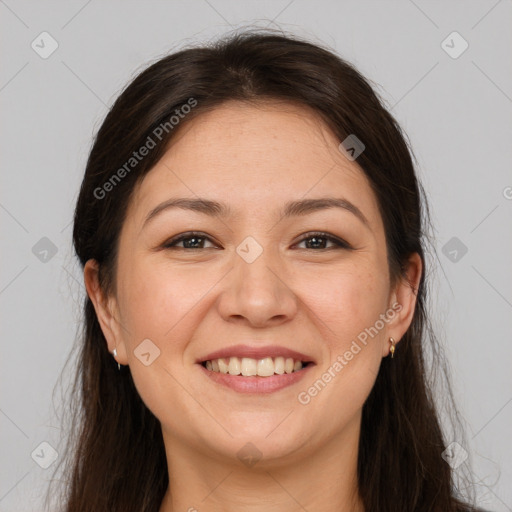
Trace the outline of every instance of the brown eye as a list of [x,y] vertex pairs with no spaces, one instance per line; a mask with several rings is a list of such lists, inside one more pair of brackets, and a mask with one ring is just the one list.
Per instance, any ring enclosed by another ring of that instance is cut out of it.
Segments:
[[[197,233],[189,232],[177,236],[166,242],[163,246],[163,248],[170,249],[199,249],[210,248],[203,245],[208,241],[211,242],[210,238],[201,233]],[[183,246],[177,246],[182,242]]]
[[[300,244],[306,241],[306,245],[305,249],[319,250],[326,250],[339,248],[350,249],[350,245],[343,240],[336,237],[330,234],[322,232],[317,232],[313,233],[310,233],[305,237],[297,243]],[[331,247],[327,247],[328,243],[332,243]]]

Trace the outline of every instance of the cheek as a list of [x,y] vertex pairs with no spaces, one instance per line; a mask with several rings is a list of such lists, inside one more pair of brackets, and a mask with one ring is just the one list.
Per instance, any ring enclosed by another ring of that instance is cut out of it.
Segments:
[[[188,395],[184,392],[181,383],[185,382],[186,377],[181,370],[184,351],[198,321],[197,315],[200,309],[198,305],[208,288],[208,282],[204,282],[204,287],[197,286],[200,282],[183,273],[164,271],[163,267],[135,261],[128,267],[120,268],[120,275],[124,276],[120,288],[121,310],[126,327],[123,331],[130,368],[135,386],[142,400],[158,419],[167,424],[173,424],[174,419],[169,417],[169,411],[185,411]],[[150,357],[153,361],[147,366],[137,357],[138,347],[147,338],[158,348],[158,352],[150,345]],[[195,421],[190,418],[184,424]],[[175,429],[179,430],[179,425],[174,425]]]
[[[209,286],[208,279],[201,280],[186,272],[171,272],[163,266],[152,265],[147,263],[133,264],[123,275],[129,276],[123,280],[122,311],[134,341],[146,338],[155,339],[159,344],[172,338],[177,338],[176,334],[187,324],[185,320],[201,300]],[[168,348],[174,348],[172,342]]]
[[329,435],[339,431],[340,426],[347,425],[362,407],[373,386],[381,364],[382,342],[386,330],[374,330],[376,324],[386,308],[387,289],[386,282],[377,271],[355,271],[333,275],[326,281],[328,285],[315,287],[309,292],[310,306],[314,313],[313,317],[327,350],[326,358],[322,360],[317,378],[305,384],[299,399],[301,404],[311,404],[311,409],[305,408],[310,412],[314,410],[324,419],[325,435]]
[[330,340],[331,348],[342,348],[362,331],[374,325],[380,314],[385,311],[388,289],[386,281],[382,278],[383,274],[374,268],[360,266],[357,268],[345,269],[317,275],[303,283],[301,286],[303,299],[317,317],[317,323],[323,324],[323,332],[326,340]]

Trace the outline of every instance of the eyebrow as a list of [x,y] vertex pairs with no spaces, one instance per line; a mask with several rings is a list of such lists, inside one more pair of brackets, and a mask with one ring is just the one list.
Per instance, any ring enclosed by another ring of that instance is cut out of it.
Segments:
[[[370,228],[369,222],[360,209],[355,205],[349,201],[343,198],[323,197],[324,198],[306,199],[287,202],[282,211],[282,218],[289,218],[295,216],[303,216],[314,212],[331,208],[341,208],[354,214],[366,227]],[[226,204],[203,198],[172,198],[161,203],[151,210],[144,221],[143,228],[153,219],[162,212],[170,209],[177,208],[193,211],[217,218],[228,217],[233,214],[231,208]]]

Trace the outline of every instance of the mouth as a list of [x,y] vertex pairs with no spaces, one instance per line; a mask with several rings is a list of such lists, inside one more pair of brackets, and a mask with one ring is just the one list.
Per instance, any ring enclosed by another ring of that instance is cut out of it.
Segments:
[[292,385],[300,381],[317,364],[311,357],[296,351],[276,346],[258,347],[243,345],[238,345],[216,351],[196,361],[198,366],[209,381],[224,387],[240,393],[271,393]]
[[256,359],[247,357],[241,357],[231,356],[221,358],[205,360],[201,364],[206,370],[217,373],[228,375],[244,377],[261,377],[265,378],[280,375],[290,374],[298,372],[309,366],[315,364],[310,361],[304,361],[290,357],[272,357],[268,356],[263,358]]

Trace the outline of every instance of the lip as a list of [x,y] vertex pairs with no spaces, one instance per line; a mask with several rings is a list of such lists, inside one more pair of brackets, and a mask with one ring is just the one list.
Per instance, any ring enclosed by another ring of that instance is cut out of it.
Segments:
[[207,369],[199,363],[197,365],[202,372],[215,383],[222,385],[240,393],[266,394],[278,391],[297,383],[304,378],[316,364],[310,364],[298,371],[288,374],[277,375],[266,377],[252,376],[248,377],[219,373]]
[[[198,359],[195,363],[202,363],[209,360],[231,357],[231,356],[241,358],[245,357],[255,359],[262,359],[268,357],[276,358],[280,356],[286,358],[292,358],[306,363],[307,362],[315,363],[315,361],[312,357],[288,348],[276,345],[261,347],[252,347],[248,345],[235,345],[237,346],[227,347],[213,352],[204,357]],[[264,377],[268,379],[273,377]]]

